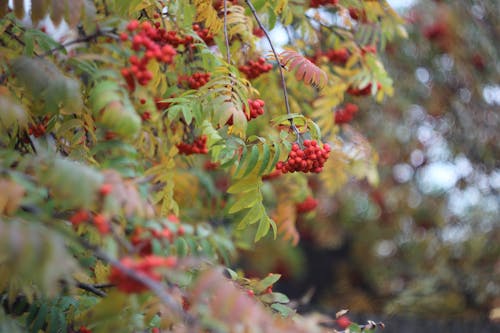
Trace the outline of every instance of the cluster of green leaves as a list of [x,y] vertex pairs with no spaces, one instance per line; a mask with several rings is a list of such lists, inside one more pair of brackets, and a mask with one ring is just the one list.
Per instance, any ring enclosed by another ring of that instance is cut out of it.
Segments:
[[[269,183],[266,177],[275,173],[276,163],[286,160],[292,143],[308,139],[339,144],[333,153],[361,163],[346,164],[333,171],[324,170],[333,182],[347,178],[347,173],[360,177],[373,177],[375,156],[361,134],[350,134],[353,139],[345,144],[336,137],[340,129],[334,122],[334,108],[341,102],[348,87],[382,83],[377,99],[391,93],[391,82],[376,54],[362,57],[355,25],[350,26],[351,32],[335,39],[325,32],[342,28],[314,24],[327,15],[346,19],[344,4],[318,9],[315,18],[303,15],[308,4],[283,1],[255,1],[256,17],[270,29],[279,23],[289,26],[297,32],[295,43],[309,52],[312,32],[324,47],[349,46],[350,58],[345,67],[311,63],[299,50],[286,51],[272,60],[297,75],[286,74],[291,110],[284,103],[278,70],[250,81],[237,68],[263,54],[253,33],[254,13],[245,6],[228,1],[226,23],[221,5],[210,0],[182,1],[75,1],[32,1],[31,18],[35,23],[48,12],[56,24],[64,17],[79,36],[63,45],[38,29],[25,27],[17,21],[25,12],[17,0],[12,13],[0,12],[0,127],[0,238],[2,250],[0,293],[6,305],[4,313],[28,331],[77,331],[81,325],[100,333],[116,329],[144,330],[156,327],[178,332],[214,329],[231,332],[242,321],[251,328],[256,317],[262,330],[277,332],[325,331],[315,320],[286,321],[270,314],[264,305],[286,317],[294,314],[284,294],[263,292],[280,278],[276,274],[258,281],[234,276],[237,285],[221,276],[217,264],[232,265],[237,247],[249,249],[271,232],[297,243],[295,205],[312,193],[306,175],[296,174]],[[193,44],[176,46],[177,53],[172,64],[148,63],[152,79],[147,85],[131,85],[119,73],[136,53],[123,35],[130,20],[154,23],[179,37],[193,36]],[[119,262],[124,258],[145,259],[145,241],[152,255],[177,258],[180,263],[162,271],[161,280],[146,276],[146,283]],[[399,21],[387,6],[367,4],[365,9],[384,22],[373,35],[390,38]],[[111,270],[120,270],[129,280],[146,284],[151,290],[147,296],[123,294],[119,286],[108,285]],[[190,144],[200,137],[206,138],[207,155],[183,155],[179,144]],[[208,83],[196,90],[187,88],[182,78],[201,71],[211,75]],[[265,115],[248,121],[249,99],[265,99]],[[192,26],[195,22],[214,35],[214,45],[207,45]],[[20,298],[27,306],[18,311],[12,308]],[[250,289],[260,297],[249,298],[242,289]],[[222,55],[229,43],[229,59]],[[207,301],[206,292],[213,291],[213,296]],[[306,25],[310,32],[299,32]],[[231,302],[242,303],[231,309]]]

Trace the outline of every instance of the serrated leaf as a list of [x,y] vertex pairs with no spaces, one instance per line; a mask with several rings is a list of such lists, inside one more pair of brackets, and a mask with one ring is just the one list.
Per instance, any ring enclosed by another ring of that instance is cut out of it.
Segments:
[[232,214],[247,208],[251,207],[261,200],[261,196],[259,192],[255,191],[250,191],[237,198],[235,203],[229,208],[228,213]]
[[260,220],[259,224],[254,240],[256,242],[266,235],[269,231],[271,224],[270,220],[268,217]]
[[273,142],[274,150],[274,156],[272,161],[265,173],[269,173],[272,172],[278,162],[280,157],[281,151],[279,144],[277,142]]
[[245,161],[246,163],[246,168],[242,176],[243,177],[244,177],[250,173],[255,167],[256,166],[259,159],[259,150],[257,145],[254,145],[252,148],[250,155]]
[[262,146],[262,154],[260,160],[261,162],[258,174],[263,174],[267,167],[270,160],[270,154],[271,156],[269,145],[265,143]]
[[302,55],[295,51],[291,50],[287,50],[279,54],[280,62],[290,71],[296,70],[295,75],[298,80],[303,80],[306,84],[310,84],[317,87],[322,88],[327,84],[328,80],[328,76],[324,71]]
[[250,225],[258,221],[263,216],[264,212],[261,205],[255,205],[247,211],[245,215],[241,220],[238,226],[238,229],[242,229],[246,227],[248,225]]
[[259,185],[259,182],[257,178],[253,177],[246,177],[248,178],[243,178],[239,180],[229,187],[226,191],[228,193],[233,194],[238,193],[242,193],[258,189]]

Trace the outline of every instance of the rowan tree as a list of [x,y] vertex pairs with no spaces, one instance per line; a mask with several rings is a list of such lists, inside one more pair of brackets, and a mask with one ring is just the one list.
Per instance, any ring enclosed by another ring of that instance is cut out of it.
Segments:
[[[316,207],[314,182],[321,182],[332,191],[341,188],[349,176],[377,184],[377,155],[361,130],[346,124],[363,111],[356,102],[364,98],[379,102],[393,94],[393,83],[380,59],[388,41],[405,34],[402,19],[383,1],[151,1],[32,1],[29,10],[18,0],[11,9],[5,1],[0,6],[0,125],[0,187],[0,243],[2,254],[0,281],[2,329],[56,332],[162,331],[183,332],[251,332],[327,332],[322,323],[353,332],[378,327],[373,321],[365,325],[351,324],[342,311],[338,319],[301,316],[294,313],[287,296],[271,289],[281,275],[271,272],[264,278],[250,278],[232,266],[239,250],[252,251],[264,237],[282,239],[297,245],[299,238],[296,226],[297,215],[308,213]],[[70,34],[63,40],[54,40],[47,32],[46,14],[56,26],[64,20]],[[278,25],[290,34],[290,45],[278,50],[268,35]]]

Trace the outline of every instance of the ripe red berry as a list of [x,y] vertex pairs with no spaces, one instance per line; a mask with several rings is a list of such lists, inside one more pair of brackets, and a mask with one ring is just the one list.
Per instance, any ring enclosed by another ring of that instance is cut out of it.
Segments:
[[176,145],[179,150],[180,155],[181,154],[187,155],[196,154],[207,154],[208,152],[208,148],[206,147],[207,137],[205,136],[200,136],[202,137],[195,138],[193,142],[191,144],[183,142],[182,142]]
[[301,214],[306,213],[312,211],[317,207],[318,203],[313,197],[309,196],[303,202],[299,203],[296,204],[296,209],[297,213]]
[[324,164],[329,156],[330,148],[328,144],[324,144],[322,149],[315,140],[306,140],[303,142],[304,150],[296,143],[293,144],[287,160],[278,162],[276,166],[277,170],[280,170],[282,173],[293,172],[297,171],[306,173],[311,172],[317,173],[321,172]]
[[310,3],[310,7],[312,8],[316,8],[321,6],[332,5],[337,5],[338,1],[339,0],[311,0]]
[[123,32],[121,33],[120,33],[119,37],[121,41],[127,41],[129,37],[127,33]]
[[128,30],[131,32],[135,30],[139,27],[139,21],[135,20],[133,20],[129,22],[126,28]]
[[342,329],[347,329],[351,324],[352,323],[349,318],[345,315],[342,316],[336,319],[336,322],[338,326]]
[[90,217],[90,215],[87,210],[81,209],[73,214],[70,218],[70,222],[75,226],[77,226],[82,223],[88,221]]
[[260,57],[257,61],[251,60],[249,60],[246,64],[239,66],[239,70],[243,73],[245,74],[248,79],[254,79],[258,77],[262,74],[268,72],[272,69],[272,64],[266,62],[264,58]]
[[99,192],[100,194],[104,196],[105,196],[111,193],[113,189],[113,188],[112,184],[104,184],[100,187]]
[[108,234],[110,231],[110,227],[109,223],[107,219],[104,215],[100,214],[94,215],[93,222],[95,226],[102,235]]

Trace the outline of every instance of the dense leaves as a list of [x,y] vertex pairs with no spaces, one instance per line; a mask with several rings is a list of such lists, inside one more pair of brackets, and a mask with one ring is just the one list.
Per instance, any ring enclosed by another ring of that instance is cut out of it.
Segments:
[[[325,176],[337,191],[352,176],[377,184],[377,154],[360,130],[346,125],[353,117],[338,119],[343,100],[351,96],[373,96],[379,101],[393,93],[392,83],[377,53],[397,34],[404,35],[401,19],[383,2],[362,2],[357,9],[366,12],[367,21],[380,25],[358,24],[348,13],[349,1],[322,3],[278,1],[110,1],[33,1],[29,14],[19,0],[10,9],[3,4],[0,13],[0,122],[0,272],[1,328],[54,332],[164,331],[183,332],[206,331],[325,332],[324,322],[335,323],[331,318],[297,315],[287,296],[271,289],[280,277],[279,273],[252,279],[243,272],[224,269],[220,265],[235,267],[237,256],[274,239],[299,243],[298,218],[314,218],[316,206],[314,182]],[[271,43],[267,29],[285,25],[290,28],[293,48],[265,59],[264,42]],[[342,58],[311,53],[321,49],[326,54],[342,48]],[[52,24],[64,26],[63,38],[50,31]]]

